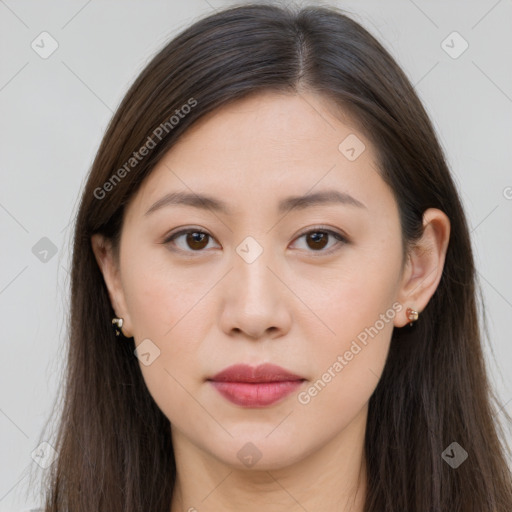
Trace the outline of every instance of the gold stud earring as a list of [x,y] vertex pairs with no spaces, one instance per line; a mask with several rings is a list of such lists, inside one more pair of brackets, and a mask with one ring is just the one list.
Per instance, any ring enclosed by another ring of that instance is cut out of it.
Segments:
[[415,322],[418,319],[419,315],[419,313],[411,308],[407,308],[406,313],[407,317],[410,321],[409,325],[412,326],[414,321]]
[[121,331],[123,324],[123,319],[114,317],[112,320],[112,325],[115,326],[114,328],[116,336],[119,336],[122,331]]

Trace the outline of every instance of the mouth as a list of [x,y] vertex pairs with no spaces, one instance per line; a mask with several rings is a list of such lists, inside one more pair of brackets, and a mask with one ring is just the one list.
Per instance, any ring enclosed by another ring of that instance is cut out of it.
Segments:
[[226,400],[243,407],[265,407],[280,401],[300,387],[306,379],[275,365],[265,364],[255,367],[240,364],[229,367],[207,380]]

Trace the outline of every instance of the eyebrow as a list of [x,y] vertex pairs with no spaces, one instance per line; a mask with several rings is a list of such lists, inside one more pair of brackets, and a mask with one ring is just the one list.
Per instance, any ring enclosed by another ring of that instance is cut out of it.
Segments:
[[[347,193],[334,190],[327,190],[300,196],[292,196],[282,199],[278,204],[278,212],[281,213],[291,210],[301,210],[306,208],[323,204],[341,204],[363,208],[368,208],[363,203]],[[155,202],[144,214],[146,216],[155,211],[167,206],[184,205],[206,210],[212,210],[228,215],[232,215],[232,210],[225,202],[208,195],[183,192],[172,192],[167,194]]]

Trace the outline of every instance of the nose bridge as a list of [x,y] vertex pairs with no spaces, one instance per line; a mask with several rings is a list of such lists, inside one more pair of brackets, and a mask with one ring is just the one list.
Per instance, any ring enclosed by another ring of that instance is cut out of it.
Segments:
[[277,261],[271,248],[265,248],[263,244],[254,237],[248,235],[235,249],[232,268],[227,284],[228,288],[225,293],[222,314],[222,327],[226,332],[234,330],[241,331],[252,337],[262,337],[267,330],[282,331],[288,329],[289,317],[283,293],[283,285],[276,276],[274,267],[278,267]]
[[234,270],[236,275],[236,279],[240,286],[239,290],[240,294],[256,301],[262,299],[269,303],[274,293],[270,293],[270,289],[274,288],[276,278],[268,267],[272,268],[273,255],[270,247],[265,248],[260,236],[259,240],[252,236],[247,236],[236,248],[236,257],[234,260]]

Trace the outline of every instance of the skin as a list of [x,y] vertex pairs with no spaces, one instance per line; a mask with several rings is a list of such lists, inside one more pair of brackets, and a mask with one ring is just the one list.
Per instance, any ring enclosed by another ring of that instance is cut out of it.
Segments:
[[[117,316],[124,319],[123,333],[139,344],[148,338],[161,353],[150,365],[139,364],[148,389],[170,422],[177,467],[177,479],[171,512],[190,511],[363,511],[366,472],[363,448],[369,399],[378,382],[385,363],[393,328],[408,328],[407,306],[421,313],[440,282],[450,231],[449,219],[436,208],[424,212],[424,235],[403,262],[401,233],[397,205],[391,191],[379,175],[374,150],[348,117],[333,117],[334,108],[322,97],[314,93],[286,94],[260,93],[217,109],[193,125],[152,171],[127,207],[121,237],[120,261],[116,263],[108,240],[94,234],[92,246]],[[246,408],[230,403],[205,380],[235,362],[256,365],[266,362],[277,364],[308,379],[297,392],[266,408]],[[322,204],[278,215],[276,205],[283,197],[315,192],[332,188],[349,194],[366,205]],[[152,204],[170,191],[205,193],[227,202],[233,215],[185,206],[167,206],[144,216]],[[390,310],[395,313],[346,365],[332,377],[332,368],[339,355],[345,354],[359,334]],[[355,134],[367,148],[352,162],[337,147],[350,134]],[[264,251],[250,264],[235,250],[250,235]],[[212,235],[201,244],[183,235],[165,245],[166,234],[189,227]],[[331,380],[305,404],[298,399],[331,368]],[[249,468],[236,455],[251,442],[262,457]],[[329,228],[347,237],[345,244],[331,235],[323,245],[303,233],[320,231]]]

